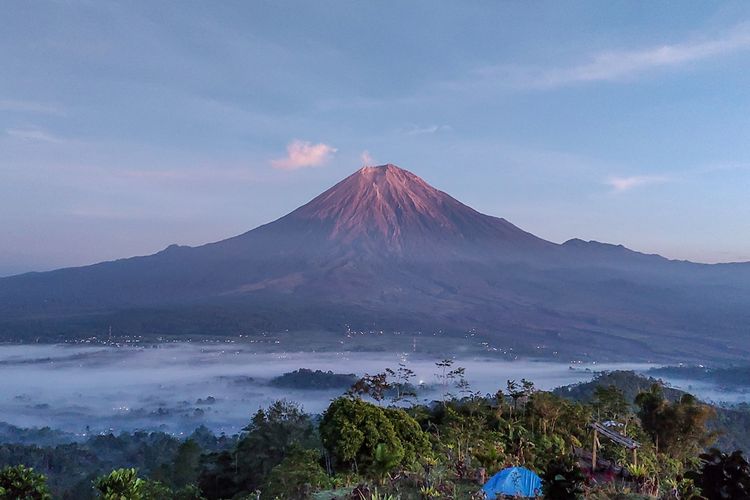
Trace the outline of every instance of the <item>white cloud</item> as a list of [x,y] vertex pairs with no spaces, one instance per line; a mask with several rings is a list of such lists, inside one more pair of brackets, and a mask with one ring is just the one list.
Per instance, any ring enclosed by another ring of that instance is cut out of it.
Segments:
[[274,168],[286,170],[294,170],[309,167],[319,166],[325,164],[338,149],[323,143],[313,144],[309,141],[293,140],[287,147],[287,157],[273,160],[270,162]]
[[726,172],[735,172],[750,171],[750,165],[745,163],[725,163],[721,164],[711,164],[684,170],[680,172],[673,172],[666,175],[646,175],[624,176],[613,176],[607,179],[604,183],[612,188],[613,192],[622,192],[643,186],[688,181],[695,181],[703,176],[712,176]]
[[740,24],[713,38],[706,38],[629,50],[611,50],[593,54],[585,61],[565,67],[533,67],[500,65],[481,68],[472,76],[472,81],[463,83],[470,86],[485,85],[546,89],[562,87],[578,83],[605,81],[627,81],[650,71],[667,68],[674,68],[743,50],[750,50],[750,24]]
[[617,176],[609,178],[605,183],[611,187],[616,192],[621,192],[628,191],[635,188],[647,185],[658,184],[666,182],[670,179],[664,176],[638,175],[640,176],[635,176],[619,177]]
[[566,69],[549,72],[542,83],[548,86],[557,86],[571,83],[607,80],[616,80],[630,77],[651,69],[676,66],[739,50],[750,49],[750,31],[744,26],[740,29],[736,29],[722,37],[701,41],[659,46],[637,51],[608,52],[597,55],[589,62]]
[[361,153],[360,158],[361,162],[363,166],[371,166],[374,164],[374,160],[369,151],[365,150]]
[[451,127],[448,125],[442,125],[432,124],[434,125],[422,126],[412,125],[404,130],[405,135],[415,135],[434,134],[438,132],[446,132],[451,130]]
[[65,142],[64,140],[51,134],[39,129],[7,129],[6,134],[13,138],[28,141],[32,141],[45,142],[59,144]]

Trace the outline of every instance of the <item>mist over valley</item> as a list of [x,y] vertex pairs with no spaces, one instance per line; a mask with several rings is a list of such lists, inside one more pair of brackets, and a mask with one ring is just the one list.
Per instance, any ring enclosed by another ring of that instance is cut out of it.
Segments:
[[[313,414],[320,413],[348,388],[317,390],[274,387],[271,379],[302,368],[361,376],[383,372],[386,368],[396,369],[400,362],[415,372],[414,383],[420,388],[416,400],[428,403],[443,397],[435,363],[441,360],[435,354],[355,351],[341,352],[276,352],[270,348],[260,349],[246,343],[209,342],[205,343],[171,343],[140,346],[20,345],[0,346],[0,420],[19,427],[50,427],[78,435],[115,431],[160,430],[179,435],[191,432],[203,424],[216,433],[235,434],[246,426],[252,414],[279,399],[296,401]],[[464,367],[472,391],[490,395],[503,388],[508,380],[530,379],[538,389],[547,390],[592,379],[598,371],[631,370],[644,373],[657,365],[644,363],[565,363],[528,359],[509,360],[491,356],[466,355],[455,357],[455,365]],[[738,402],[750,400],[748,392],[720,393],[715,385],[697,383],[695,394],[708,400]],[[457,389],[451,385],[447,391],[457,395]],[[686,381],[676,387],[688,388]]]

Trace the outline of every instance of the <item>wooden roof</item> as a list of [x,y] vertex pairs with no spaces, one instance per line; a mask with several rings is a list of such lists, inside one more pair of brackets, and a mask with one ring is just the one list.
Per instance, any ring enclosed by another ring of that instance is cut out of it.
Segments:
[[639,448],[641,444],[629,437],[623,435],[597,422],[594,422],[589,426],[605,437],[631,450]]

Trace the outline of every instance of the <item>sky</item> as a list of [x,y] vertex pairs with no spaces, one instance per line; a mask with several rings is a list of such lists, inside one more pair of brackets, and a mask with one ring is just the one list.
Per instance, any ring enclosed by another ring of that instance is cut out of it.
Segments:
[[703,262],[750,261],[750,2],[621,2],[307,1],[139,2],[10,0],[0,6],[0,276],[153,253],[173,243],[196,245],[239,234],[290,212],[363,165],[395,163],[482,212],[506,218],[523,229],[555,242],[578,238],[622,244],[640,251]]

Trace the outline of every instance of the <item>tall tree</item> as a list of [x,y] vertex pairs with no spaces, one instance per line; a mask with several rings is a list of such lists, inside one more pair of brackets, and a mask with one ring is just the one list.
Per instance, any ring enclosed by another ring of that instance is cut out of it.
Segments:
[[623,391],[614,385],[599,385],[594,390],[594,395],[592,403],[596,417],[600,420],[613,420],[618,421],[623,419],[628,412],[629,406]]
[[644,431],[649,434],[658,450],[682,461],[696,454],[714,441],[716,434],[707,429],[706,423],[715,417],[715,410],[708,406],[699,402],[690,394],[683,395],[678,402],[671,403],[665,399],[660,385],[654,384],[649,391],[639,393],[634,403],[640,407],[638,414]]
[[250,424],[244,429],[245,433],[231,452],[216,453],[208,457],[200,474],[199,485],[209,499],[231,497],[241,492],[251,492],[259,489],[265,484],[271,471],[286,458],[292,449],[300,448],[319,448],[319,442],[309,415],[305,414],[297,404],[282,400],[274,403],[265,410],[261,409],[254,415]]
[[172,471],[172,485],[176,488],[181,488],[185,486],[196,482],[200,468],[201,447],[192,439],[188,439],[179,446],[173,462]]

